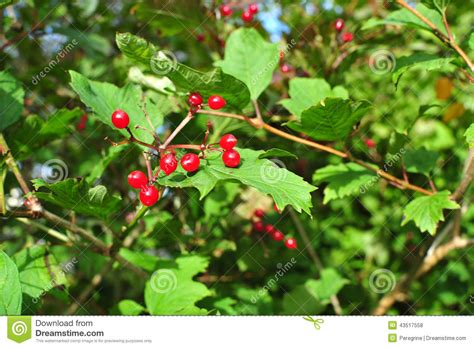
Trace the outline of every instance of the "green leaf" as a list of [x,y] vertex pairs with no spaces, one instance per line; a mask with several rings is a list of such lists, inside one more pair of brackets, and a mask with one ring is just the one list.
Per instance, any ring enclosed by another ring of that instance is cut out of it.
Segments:
[[33,298],[39,298],[55,287],[68,284],[64,273],[53,254],[50,254],[45,246],[34,246],[23,250],[14,255],[13,260],[18,268],[22,291],[24,293]]
[[350,282],[346,279],[342,278],[338,272],[334,269],[330,268],[325,268],[321,273],[321,278],[317,280],[310,279],[304,284],[310,291],[321,303],[326,304],[330,303],[330,298],[338,293],[344,286]]
[[[112,113],[117,109],[122,109],[130,116],[130,128],[138,139],[150,143],[154,140],[151,134],[145,130],[135,129],[135,125],[148,125],[148,123],[142,109],[143,102],[142,97],[142,92],[138,86],[129,84],[122,88],[109,83],[93,81],[74,71],[70,71],[71,81],[71,86],[79,96],[82,102],[93,110],[92,117],[105,124],[114,130],[121,132],[124,136],[128,137],[127,131],[123,129],[119,130],[113,126],[111,119]],[[146,107],[149,115],[151,115],[152,122],[155,127],[162,125],[164,116],[159,107],[152,99],[146,97]]]
[[241,165],[237,168],[229,168],[224,165],[220,155],[212,152],[207,154],[206,160],[202,160],[200,170],[193,174],[187,174],[181,167],[169,176],[162,176],[157,180],[161,185],[173,187],[194,187],[198,189],[201,195],[201,199],[205,196],[221,181],[237,181],[243,184],[251,186],[264,193],[271,195],[280,210],[284,209],[285,206],[292,205],[296,211],[300,212],[302,210],[309,214],[312,206],[310,193],[317,188],[306,182],[300,177],[284,168],[282,163],[258,158],[264,152],[247,149],[238,149],[241,156]]
[[217,63],[225,72],[244,82],[250,91],[251,99],[256,101],[260,95],[268,86],[271,82],[273,73],[279,62],[279,50],[277,44],[268,43],[254,28],[241,28],[232,32],[226,42],[225,53],[225,59]]
[[20,82],[12,75],[6,71],[0,71],[0,103],[1,107],[0,114],[0,132],[20,119],[23,108],[24,90]]
[[281,104],[294,115],[300,118],[303,111],[312,106],[318,104],[327,97],[338,97],[344,99],[348,99],[348,93],[346,89],[340,86],[336,86],[333,90],[331,87],[323,78],[292,78],[289,83],[289,93],[290,99],[285,99],[280,101]]
[[120,313],[120,314],[130,316],[136,316],[142,313],[145,309],[143,306],[136,302],[135,301],[126,299],[119,302],[117,306]]
[[[379,25],[405,25],[416,28],[426,30],[432,33],[432,29],[415,15],[406,9],[401,9],[390,13],[385,19],[372,18],[365,23],[362,27],[362,31]],[[438,11],[427,8],[424,4],[419,4],[414,8],[420,13],[434,24],[440,32],[447,34],[444,27],[443,23],[442,18]]]
[[347,137],[354,127],[361,119],[370,107],[369,103],[365,101],[355,102],[338,98],[328,98],[318,105],[313,106],[307,109],[302,113],[300,122],[291,122],[286,124],[292,129],[304,133],[317,140],[332,141],[337,140],[341,140]]
[[244,108],[250,101],[250,94],[244,83],[229,75],[222,72],[220,68],[213,69],[207,72],[201,72],[179,63],[175,59],[172,53],[167,51],[161,51],[151,43],[142,38],[133,35],[129,33],[117,33],[116,38],[117,45],[124,55],[132,61],[153,71],[157,72],[162,76],[167,76],[174,84],[178,91],[186,93],[197,91],[205,98],[215,94],[221,95],[226,101],[228,106],[240,110]]
[[444,221],[443,210],[446,209],[459,209],[459,205],[455,202],[449,199],[449,191],[442,191],[429,196],[419,197],[413,200],[405,207],[404,212],[405,217],[402,223],[402,226],[413,220],[416,226],[423,232],[428,231],[431,235],[435,235],[438,221]]
[[49,184],[39,178],[32,181],[36,190],[43,188],[47,191],[39,191],[35,193],[38,198],[57,205],[63,208],[73,210],[81,214],[93,216],[106,220],[111,218],[119,213],[118,208],[121,201],[119,197],[108,194],[105,186],[100,185],[90,188],[85,180],[73,179],[72,178],[60,182]]
[[258,156],[258,159],[270,158],[281,157],[288,157],[296,159],[298,158],[295,154],[288,151],[276,148],[271,148],[273,149],[267,150],[265,152]]
[[116,147],[112,146],[107,149],[107,153],[97,162],[94,163],[92,169],[86,177],[86,180],[89,185],[92,185],[95,181],[101,177],[106,169],[111,163],[119,158],[124,155],[124,151],[127,147],[121,146]]
[[7,315],[21,315],[22,298],[22,294],[20,280],[18,270],[15,264],[4,251],[0,250],[0,315],[4,316]]
[[440,154],[422,148],[415,150],[409,150],[405,153],[403,158],[406,169],[407,172],[424,174],[428,176],[435,167]]
[[445,69],[455,58],[440,58],[434,55],[423,53],[416,53],[409,56],[405,56],[398,58],[396,63],[396,67],[392,74],[392,80],[397,86],[402,75],[408,70],[414,68],[419,68],[428,71]]
[[474,148],[474,123],[472,123],[469,127],[464,134],[465,138],[466,138],[466,142],[468,143],[469,148]]
[[431,9],[433,9],[437,11],[442,15],[448,6],[450,2],[450,0],[421,0],[422,5],[423,4],[427,7]]
[[377,175],[373,172],[365,168],[354,163],[350,163],[346,164],[329,165],[318,170],[314,173],[313,178],[314,182],[319,183],[325,182],[328,183],[324,191],[324,204],[328,203],[331,200],[353,195],[357,195],[366,191],[370,188],[377,179]]
[[207,314],[207,311],[196,306],[196,302],[212,294],[210,290],[204,285],[191,279],[196,275],[205,271],[209,263],[209,259],[199,256],[183,256],[176,259],[177,267],[169,268],[160,268],[153,273],[146,285],[145,290],[145,303],[147,308],[151,315],[202,315]]

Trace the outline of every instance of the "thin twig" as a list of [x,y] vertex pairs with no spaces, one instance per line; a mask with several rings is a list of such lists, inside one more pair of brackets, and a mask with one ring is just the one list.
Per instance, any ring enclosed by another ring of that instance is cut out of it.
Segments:
[[[312,245],[307,233],[300,220],[296,213],[290,207],[289,213],[295,225],[296,229],[300,235],[303,241],[305,246],[304,250],[307,251],[320,275],[324,268],[322,262]],[[330,297],[331,303],[336,314],[341,316],[342,310],[337,294]]]
[[187,115],[181,122],[168,137],[165,142],[161,145],[159,146],[160,150],[165,150],[167,147],[171,142],[180,132],[192,119],[194,117],[192,112],[190,110]]

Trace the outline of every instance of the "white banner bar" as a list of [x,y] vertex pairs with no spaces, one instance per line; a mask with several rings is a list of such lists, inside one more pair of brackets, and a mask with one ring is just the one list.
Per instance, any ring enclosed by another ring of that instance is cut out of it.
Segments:
[[41,316],[23,317],[0,317],[0,347],[18,347],[18,342],[23,347],[57,347],[76,346],[99,347],[108,346],[153,347],[273,347],[271,348],[301,346],[314,347],[321,345],[340,347],[346,346],[381,347],[474,347],[474,317],[446,316],[433,317],[409,316],[378,317],[362,316],[317,316],[307,317],[293,316],[177,317],[157,317],[81,316]]

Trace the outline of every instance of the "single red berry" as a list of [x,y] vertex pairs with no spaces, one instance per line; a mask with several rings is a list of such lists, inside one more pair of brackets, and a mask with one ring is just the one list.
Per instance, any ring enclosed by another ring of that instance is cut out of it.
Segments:
[[166,175],[170,175],[172,173],[177,169],[178,163],[177,159],[173,153],[168,153],[161,157],[160,162],[160,168]]
[[227,135],[222,136],[219,143],[221,148],[225,150],[229,150],[233,149],[236,145],[237,143],[237,139],[234,135],[230,134],[225,134]]
[[86,113],[82,115],[79,121],[76,125],[76,129],[79,131],[83,131],[86,127],[86,126],[88,119],[88,114]]
[[295,239],[293,238],[287,238],[285,241],[285,246],[289,249],[295,249],[297,248],[297,244]]
[[263,218],[265,214],[263,210],[261,209],[256,209],[254,212],[254,216],[259,218]]
[[351,42],[353,39],[353,34],[350,32],[344,32],[342,35],[342,41],[345,42]]
[[146,174],[141,171],[137,170],[131,172],[128,176],[128,182],[131,187],[138,189],[143,187],[148,184],[148,179],[146,175]]
[[289,65],[285,63],[280,66],[280,71],[285,74],[290,72],[292,69],[293,68]]
[[214,95],[208,98],[208,104],[211,109],[216,110],[223,108],[226,104],[226,103],[225,99],[218,95]]
[[189,95],[188,99],[188,103],[193,106],[199,106],[202,104],[203,100],[202,96],[198,93],[197,92],[193,92]]
[[365,140],[365,143],[367,147],[371,148],[375,148],[376,146],[376,142],[372,139],[369,138]]
[[272,234],[272,238],[276,241],[280,241],[284,240],[285,236],[284,235],[281,231],[277,230],[275,230]]
[[205,36],[202,34],[197,34],[196,36],[196,40],[199,42],[203,42],[205,40]]
[[253,222],[253,229],[258,232],[263,232],[264,230],[264,225],[262,221],[255,221],[257,222]]
[[253,14],[249,11],[247,10],[243,12],[241,17],[244,22],[251,22],[253,19]]
[[275,232],[276,230],[274,226],[270,224],[266,224],[264,227],[266,233],[267,233],[271,234]]
[[144,206],[153,206],[158,200],[160,195],[158,190],[153,186],[144,186],[140,191],[140,200]]
[[128,115],[125,111],[118,109],[112,113],[112,122],[116,128],[122,129],[127,127],[129,124],[130,120]]
[[258,5],[254,3],[253,3],[248,6],[248,12],[249,12],[253,15],[254,15],[258,13]]
[[199,168],[200,162],[198,155],[191,153],[189,153],[184,155],[181,159],[181,165],[184,170],[188,172],[193,172],[197,170]]
[[345,24],[344,20],[340,18],[339,18],[335,21],[334,26],[337,32],[338,31],[342,31],[343,27],[344,29]]
[[231,149],[231,150],[224,151],[223,155],[222,153],[222,158],[225,165],[226,166],[232,168],[233,168],[237,167],[240,163],[240,154],[235,150]]
[[233,12],[231,7],[228,5],[223,4],[220,8],[220,12],[223,17],[227,17],[232,15]]

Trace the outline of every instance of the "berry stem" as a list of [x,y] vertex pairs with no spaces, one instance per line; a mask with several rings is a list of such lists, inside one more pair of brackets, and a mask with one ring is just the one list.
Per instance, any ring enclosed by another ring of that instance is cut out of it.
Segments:
[[[187,115],[181,122],[168,137],[165,142],[161,145],[160,144],[159,148],[161,151],[165,150],[171,142],[187,124],[191,121],[193,117],[193,114],[190,109]],[[196,111],[199,112],[199,111],[200,110]]]
[[258,103],[258,101],[256,100],[252,100],[253,105],[256,113],[257,119],[263,124],[264,121],[263,120],[260,109]]
[[153,180],[153,174],[151,164],[149,157],[146,153],[143,153],[144,158],[145,160],[147,171],[148,180],[151,181]]

